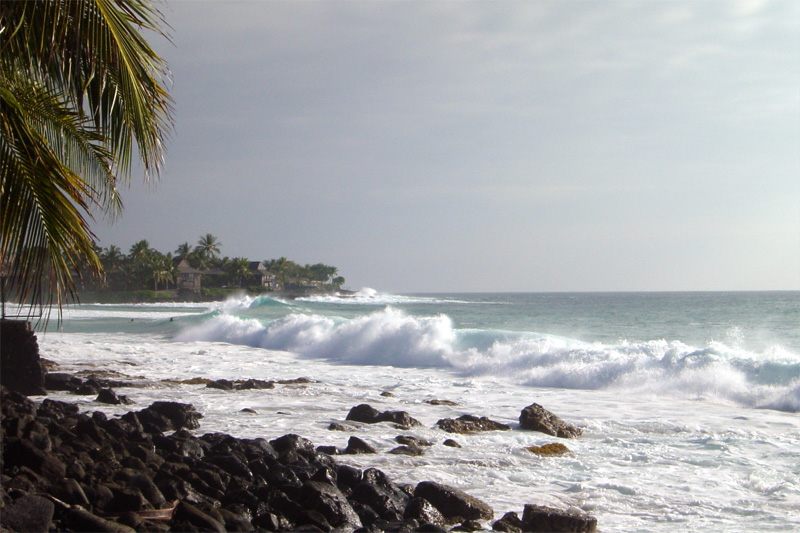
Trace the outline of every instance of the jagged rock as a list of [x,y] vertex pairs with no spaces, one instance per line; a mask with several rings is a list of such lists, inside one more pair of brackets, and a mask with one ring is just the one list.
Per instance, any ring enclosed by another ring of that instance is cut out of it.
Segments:
[[336,446],[328,445],[320,445],[322,446],[317,446],[316,451],[320,453],[324,453],[330,455],[337,455],[339,454],[339,450]]
[[99,391],[97,397],[95,401],[102,403],[111,404],[128,404],[132,403],[127,396],[123,395],[117,395],[116,392],[109,388],[104,388]]
[[524,408],[521,413],[519,419],[521,429],[537,431],[563,438],[576,438],[582,434],[581,429],[564,421],[538,404],[534,403]]
[[223,390],[233,390],[234,386],[233,382],[229,380],[225,379],[216,379],[218,380],[213,380],[206,383],[206,388],[213,388]]
[[403,519],[415,519],[421,524],[432,524],[438,526],[442,526],[447,523],[443,515],[426,499],[414,497],[408,503],[403,514]]
[[[381,518],[387,520],[400,520],[410,496],[393,484],[383,472],[374,468],[369,468],[363,472],[361,480],[352,490],[352,499],[370,507]],[[363,521],[364,517],[359,513]]]
[[502,518],[493,523],[492,530],[510,533],[522,533],[523,529],[522,530],[523,525],[521,520],[516,512],[507,512]]
[[371,454],[376,453],[376,449],[363,440],[355,436],[351,436],[348,441],[347,447],[345,449],[343,453],[346,454]]
[[316,381],[306,377],[297,377],[299,378],[286,379],[278,380],[277,383],[283,385],[304,385],[312,383],[316,383]]
[[320,513],[331,526],[336,527],[348,526],[353,527],[361,527],[361,521],[343,493],[334,485],[316,481],[306,481],[303,485],[301,500],[306,508]]
[[450,447],[459,448],[463,447],[458,443],[458,442],[452,439],[446,439],[443,443],[443,445]]
[[54,504],[44,497],[33,495],[25,495],[7,504],[0,513],[0,526],[11,531],[38,533],[45,533],[49,531],[54,512]]
[[381,412],[367,404],[362,404],[352,407],[345,420],[352,420],[371,424],[381,422],[391,422],[404,429],[408,429],[412,427],[421,425],[419,421],[410,416],[406,411],[387,411]]
[[205,386],[208,388],[213,388],[223,390],[241,390],[264,389],[272,389],[275,385],[273,381],[268,381],[250,378],[252,379],[240,380],[234,380],[220,379],[208,381]]
[[544,506],[528,504],[524,508],[522,520],[522,530],[534,532],[569,532],[592,533],[596,531],[597,521],[595,517],[578,511],[570,510],[562,510]]
[[414,491],[414,496],[426,499],[434,505],[449,523],[456,523],[468,520],[490,520],[493,516],[493,510],[484,502],[458,489],[434,482],[425,481],[418,484]]
[[176,430],[184,428],[189,429],[195,429],[199,427],[199,418],[203,418],[201,414],[197,412],[191,404],[165,401],[157,401],[152,403],[149,407],[135,413],[142,425],[145,431],[151,432],[162,432],[170,430]]
[[539,446],[532,446],[526,447],[526,450],[540,456],[558,456],[570,453],[570,450],[564,445],[560,443],[549,443]]
[[487,431],[502,430],[511,430],[510,426],[491,420],[486,417],[478,417],[471,415],[463,415],[456,419],[451,419],[447,418],[438,420],[436,424],[442,430],[452,433],[459,433],[463,434]]

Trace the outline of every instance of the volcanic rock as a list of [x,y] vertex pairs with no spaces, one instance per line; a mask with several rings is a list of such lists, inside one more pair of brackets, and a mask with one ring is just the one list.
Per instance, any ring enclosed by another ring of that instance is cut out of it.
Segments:
[[502,430],[511,430],[510,426],[491,420],[486,417],[478,417],[471,415],[463,415],[456,419],[451,419],[447,418],[438,420],[436,424],[442,430],[452,433],[459,433],[463,434],[487,431]]
[[348,445],[343,452],[345,454],[372,454],[377,452],[374,448],[363,440],[355,436],[351,436],[348,441]]
[[407,429],[412,427],[421,425],[419,421],[410,416],[406,411],[387,411],[381,412],[367,404],[362,404],[352,407],[345,420],[352,420],[371,424],[381,422],[391,422],[402,428]]
[[541,405],[534,403],[524,408],[521,413],[519,419],[521,429],[539,431],[554,436],[565,438],[576,438],[582,434],[582,429],[567,423],[551,412],[542,407]]
[[578,511],[568,510],[561,510],[544,506],[527,504],[524,508],[522,520],[522,530],[533,532],[569,532],[592,533],[596,531],[597,521],[595,517]]
[[443,445],[450,447],[459,448],[463,447],[458,443],[458,442],[452,439],[446,439],[443,443]]
[[492,530],[499,531],[510,533],[521,533],[523,525],[521,520],[516,512],[507,512],[503,517],[492,524]]
[[25,495],[6,505],[0,513],[0,524],[6,530],[37,533],[44,533],[50,530],[50,526],[54,513],[54,504],[47,499],[40,496],[30,495]]
[[486,503],[455,488],[429,481],[425,481],[418,484],[414,491],[414,496],[426,499],[434,505],[449,523],[456,523],[468,520],[488,520],[492,518],[494,513]]
[[558,456],[567,454],[571,451],[566,446],[560,443],[549,443],[539,446],[532,446],[526,447],[526,450],[540,456]]

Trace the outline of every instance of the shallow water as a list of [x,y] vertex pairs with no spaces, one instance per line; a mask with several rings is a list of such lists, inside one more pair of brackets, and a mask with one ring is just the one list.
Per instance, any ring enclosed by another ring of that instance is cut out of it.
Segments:
[[[798,415],[798,332],[790,325],[800,314],[799,293],[692,295],[466,295],[387,295],[366,291],[353,300],[326,299],[290,302],[243,298],[221,304],[191,305],[81,306],[68,310],[62,330],[39,335],[43,354],[69,370],[108,369],[147,379],[148,387],[119,390],[136,401],[136,409],[162,398],[193,403],[204,415],[199,432],[222,431],[241,436],[275,437],[293,431],[317,443],[344,447],[350,434],[357,434],[382,452],[376,455],[343,457],[339,460],[363,467],[376,465],[403,483],[431,479],[457,486],[491,503],[497,515],[533,503],[578,507],[597,516],[601,530],[797,530],[800,526],[800,422]],[[470,413],[516,426],[520,410],[535,401],[586,430],[580,439],[565,440],[520,430],[455,437],[435,428],[436,419]],[[383,424],[363,426],[353,433],[327,430],[330,421],[343,420],[351,406],[366,402],[379,409],[403,409],[422,422],[424,427],[402,432]],[[269,390],[230,392],[158,381],[196,377],[280,379],[307,376],[318,381],[306,386],[279,386]],[[422,458],[387,454],[397,434],[412,434],[437,442]],[[538,458],[522,448],[559,440],[573,452],[567,457]],[[93,403],[91,397],[52,396],[82,402],[85,408],[119,414],[130,409]],[[457,401],[458,406],[433,406],[423,402],[436,398]],[[457,450],[440,444],[451,436],[464,446]],[[257,410],[257,414],[239,413],[244,406]]]

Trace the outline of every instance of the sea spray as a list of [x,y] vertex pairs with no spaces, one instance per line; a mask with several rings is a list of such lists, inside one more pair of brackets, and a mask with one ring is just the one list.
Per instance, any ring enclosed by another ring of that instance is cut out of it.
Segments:
[[772,358],[714,341],[703,347],[691,346],[680,341],[654,340],[641,342],[621,341],[615,344],[584,341],[540,333],[497,330],[458,330],[447,315],[412,316],[391,306],[381,310],[349,318],[293,313],[265,322],[224,313],[183,331],[175,337],[179,341],[217,341],[296,353],[304,357],[320,358],[339,363],[423,368],[436,366],[464,376],[498,376],[526,386],[578,389],[615,389],[629,392],[728,401],[747,406],[798,411],[797,390],[800,379],[800,357],[781,349],[771,348]]

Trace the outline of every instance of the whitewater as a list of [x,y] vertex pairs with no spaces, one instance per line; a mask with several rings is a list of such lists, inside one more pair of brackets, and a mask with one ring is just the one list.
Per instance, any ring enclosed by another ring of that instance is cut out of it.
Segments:
[[[68,371],[121,373],[141,385],[118,390],[142,406],[161,399],[189,402],[204,414],[198,433],[221,431],[239,436],[272,438],[291,432],[308,437],[317,445],[345,446],[349,434],[357,434],[380,451],[375,455],[341,456],[338,460],[360,467],[377,466],[401,483],[434,480],[457,486],[491,504],[497,517],[530,503],[579,508],[595,515],[603,531],[800,530],[800,292],[729,293],[477,294],[397,295],[365,289],[351,296],[330,295],[288,300],[266,296],[234,298],[223,303],[79,305],[66,308],[62,325],[38,333],[42,354]],[[520,430],[469,435],[450,435],[434,427],[437,419],[468,414],[486,416],[515,427],[521,409],[535,401],[585,430],[581,439],[565,440]],[[350,407],[366,402],[381,410],[406,410],[424,426],[405,433],[381,423],[347,433],[327,429],[331,422],[343,420]],[[178,382],[196,377],[236,379],[287,379],[306,376],[315,382],[255,391],[224,391]],[[438,443],[419,458],[387,454],[398,434],[412,434]],[[120,414],[131,408],[95,404],[94,398],[54,393],[53,398],[79,402],[83,409]],[[539,458],[524,447],[562,441],[572,452],[566,457]],[[455,438],[463,448],[442,447],[444,438]],[[429,405],[432,399],[450,400],[457,405]]]

